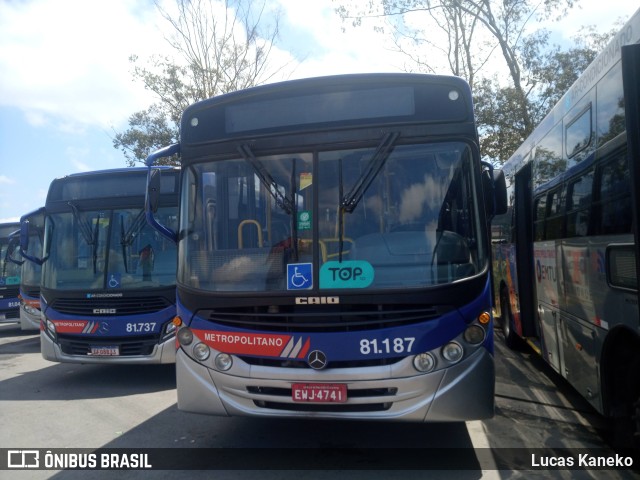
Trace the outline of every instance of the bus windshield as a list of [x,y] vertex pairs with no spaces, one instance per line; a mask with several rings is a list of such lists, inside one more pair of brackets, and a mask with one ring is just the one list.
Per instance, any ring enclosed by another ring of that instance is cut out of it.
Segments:
[[20,264],[15,263],[10,260],[10,258],[15,258],[20,259],[20,255],[17,253],[17,249],[8,240],[8,238],[4,238],[0,240],[0,280],[2,281],[2,285],[18,285],[20,282],[21,268]]
[[[147,224],[140,208],[82,210],[74,207],[71,211],[51,214],[46,218],[44,243],[49,249],[49,258],[43,267],[42,287],[63,290],[79,290],[130,289],[171,286],[175,284],[176,253],[175,244],[164,239]],[[175,218],[175,208],[159,208],[157,215],[170,224]]]
[[280,291],[313,289],[392,289],[421,288],[451,282],[476,275],[487,263],[482,241],[471,147],[463,142],[390,145],[382,154],[380,146],[344,150],[306,151],[276,155],[255,155],[246,146],[236,158],[196,163],[185,169],[182,188],[180,241],[181,257],[178,273],[179,282],[185,286],[208,291]]
[[[30,289],[33,287],[39,288],[41,283],[41,265],[31,261],[24,261],[22,265],[21,274],[21,282],[22,286]],[[32,235],[30,238],[30,251],[41,253],[42,245],[41,239],[39,235]]]

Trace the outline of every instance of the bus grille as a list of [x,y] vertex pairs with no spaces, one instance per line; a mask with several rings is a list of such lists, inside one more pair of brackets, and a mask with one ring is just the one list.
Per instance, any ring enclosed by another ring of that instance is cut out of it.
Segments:
[[110,298],[59,298],[52,302],[51,307],[58,312],[64,314],[90,316],[94,316],[94,309],[115,309],[118,316],[152,313],[160,311],[172,305],[165,297],[158,296],[156,297],[132,297]]
[[408,325],[422,322],[439,317],[452,308],[428,306],[405,305],[337,304],[339,305],[323,305],[319,310],[317,306],[299,305],[283,305],[275,307],[278,311],[274,312],[274,307],[263,306],[219,308],[200,312],[202,316],[212,322],[222,325],[250,330],[281,332],[338,332],[370,330]]
[[107,339],[97,339],[81,338],[74,336],[58,335],[58,342],[63,353],[68,355],[85,356],[90,352],[90,347],[101,346],[119,346],[120,356],[146,356],[151,355],[155,346],[159,343],[160,335],[155,335],[141,336],[133,338],[125,337],[115,337]]
[[0,298],[17,298],[19,294],[19,286],[5,286],[1,288],[0,289]]
[[[238,355],[242,360],[251,365],[270,367],[287,368],[311,369],[307,362],[303,360],[286,359],[276,358],[267,358]],[[396,358],[383,358],[345,361],[330,361],[325,368],[357,368],[391,365],[403,360],[406,357],[398,357]]]
[[15,308],[15,309],[8,310],[4,312],[5,318],[5,319],[9,320],[10,319],[19,319],[20,317],[20,313],[19,309]]
[[22,289],[25,295],[32,298],[39,298],[40,296],[40,288],[38,287],[25,287]]

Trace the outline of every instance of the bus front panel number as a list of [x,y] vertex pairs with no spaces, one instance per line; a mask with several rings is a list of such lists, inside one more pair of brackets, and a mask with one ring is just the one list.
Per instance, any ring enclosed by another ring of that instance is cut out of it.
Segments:
[[393,353],[398,354],[407,354],[412,352],[412,347],[415,341],[415,337],[394,337],[396,338],[372,339],[360,339],[360,352],[362,355],[381,354],[389,354]]
[[126,333],[146,333],[155,332],[156,322],[137,322],[135,323],[126,323]]

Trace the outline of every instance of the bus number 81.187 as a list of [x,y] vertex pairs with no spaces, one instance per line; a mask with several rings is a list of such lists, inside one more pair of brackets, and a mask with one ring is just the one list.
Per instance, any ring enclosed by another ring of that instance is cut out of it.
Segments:
[[410,353],[416,337],[407,337],[403,338],[385,338],[379,341],[378,339],[360,339],[360,352],[362,355],[395,353],[399,354],[406,353]]

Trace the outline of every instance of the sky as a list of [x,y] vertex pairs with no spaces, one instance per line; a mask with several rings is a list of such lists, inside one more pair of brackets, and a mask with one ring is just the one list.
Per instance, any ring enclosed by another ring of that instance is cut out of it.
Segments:
[[[22,215],[43,206],[49,185],[54,178],[83,171],[126,167],[124,155],[113,147],[112,137],[127,128],[127,120],[132,113],[146,109],[155,99],[132,77],[129,57],[134,54],[142,59],[164,52],[166,25],[158,15],[151,0],[112,0],[99,2],[83,0],[0,0],[0,222],[15,221]],[[288,63],[289,79],[344,73],[405,71],[408,59],[393,51],[387,40],[367,25],[357,28],[343,22],[334,11],[336,3],[331,0],[271,0],[270,8],[279,7],[282,15],[278,47],[274,58]],[[582,25],[597,25],[600,32],[609,31],[619,17],[629,18],[639,6],[630,0],[579,0],[580,7],[559,23],[548,27],[555,31],[554,39],[561,42],[575,34]]]

